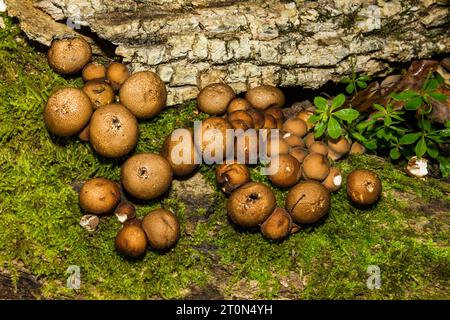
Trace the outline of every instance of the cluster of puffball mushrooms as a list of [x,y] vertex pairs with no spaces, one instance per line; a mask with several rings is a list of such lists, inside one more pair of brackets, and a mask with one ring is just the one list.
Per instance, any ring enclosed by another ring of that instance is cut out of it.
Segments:
[[[278,207],[272,189],[263,183],[252,182],[248,168],[254,145],[260,144],[247,135],[237,136],[233,141],[221,140],[224,158],[229,160],[218,166],[216,172],[217,183],[229,197],[227,205],[228,216],[236,224],[243,227],[259,227],[265,237],[272,240],[280,240],[299,230],[301,225],[314,223],[326,215],[331,205],[330,193],[338,190],[342,184],[342,176],[339,170],[329,164],[351,153],[364,153],[363,146],[344,137],[334,140],[316,141],[308,119],[314,112],[313,107],[304,108],[294,117],[285,119],[282,107],[286,104],[284,94],[276,87],[264,85],[248,90],[244,98],[238,98],[231,87],[222,83],[207,85],[199,94],[197,100],[199,110],[210,115],[201,125],[203,134],[209,129],[217,129],[226,137],[226,129],[241,129],[243,133],[249,129],[266,130],[268,138],[273,130],[280,130],[277,147],[272,147],[273,139],[264,140],[268,156],[279,161],[278,169],[268,177],[273,185],[283,188],[291,188],[287,195],[285,209]],[[105,65],[93,62],[91,47],[82,37],[61,37],[53,41],[48,53],[49,65],[59,74],[76,74],[80,72],[85,83],[83,88],[61,88],[51,95],[44,110],[44,119],[47,129],[56,136],[67,137],[77,135],[83,141],[89,141],[96,153],[106,158],[121,158],[133,151],[137,143],[139,132],[138,119],[150,119],[159,114],[165,106],[167,95],[166,87],[158,75],[150,71],[143,71],[132,74],[124,64],[116,62]],[[162,208],[151,211],[142,219],[136,218],[134,205],[125,198],[123,190],[131,197],[140,200],[150,200],[160,197],[170,188],[173,177],[187,177],[197,169],[198,165],[194,159],[205,150],[212,141],[207,138],[194,139],[197,132],[189,131],[188,139],[173,140],[171,134],[167,137],[159,154],[147,153],[136,154],[128,158],[121,167],[121,184],[102,178],[94,178],[84,183],[79,192],[79,206],[87,213],[80,222],[87,230],[94,231],[99,222],[98,216],[114,213],[123,225],[116,236],[115,245],[119,252],[132,257],[138,257],[144,254],[148,245],[155,250],[167,250],[176,244],[180,236],[180,226],[177,217],[171,212]],[[367,170],[355,170],[347,178],[347,193],[351,201],[358,205],[371,205],[379,199],[381,194],[381,181],[374,172]],[[174,149],[181,145],[190,152],[191,162],[178,163],[174,157]],[[245,155],[245,160],[227,159],[227,153],[230,149]]]

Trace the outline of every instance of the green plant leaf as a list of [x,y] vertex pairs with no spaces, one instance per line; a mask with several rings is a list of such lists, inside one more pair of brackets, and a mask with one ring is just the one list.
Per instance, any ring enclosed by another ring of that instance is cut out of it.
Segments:
[[374,150],[377,149],[377,141],[373,139],[365,141],[363,143],[366,148],[370,150]]
[[385,113],[386,111],[386,109],[381,105],[377,104],[373,104],[373,108],[381,112]]
[[320,120],[321,116],[320,114],[315,114],[311,116],[308,119],[308,123],[314,124]]
[[335,116],[350,123],[359,117],[360,113],[357,110],[349,108],[347,108],[338,111],[332,114]]
[[358,78],[359,81],[363,81],[366,82],[370,80],[370,77],[367,75],[362,75],[359,77]]
[[344,94],[338,94],[332,101],[331,106],[332,110],[334,110],[340,107],[345,103],[346,99],[346,98]]
[[355,88],[355,85],[353,83],[349,83],[351,84],[347,85],[346,90],[346,92],[350,94],[354,92]]
[[341,79],[341,83],[350,83],[351,81],[352,80],[348,77],[345,77]]
[[430,96],[435,100],[442,102],[446,101],[447,99],[447,95],[440,93],[436,92],[432,92],[428,94],[430,95],[428,96]]
[[405,105],[405,109],[408,110],[417,110],[422,104],[422,97],[418,96],[417,97],[413,97],[410,99],[406,101]]
[[424,90],[427,92],[431,92],[436,90],[439,84],[437,80],[433,78],[430,78],[429,80],[424,83]]
[[366,82],[362,81],[357,81],[357,84],[359,88],[363,89],[367,88],[367,86]]
[[440,169],[441,173],[444,178],[448,177],[450,174],[450,161],[448,158],[444,157],[438,157],[438,160],[440,165]]
[[322,136],[325,131],[326,127],[326,122],[319,122],[315,127],[315,137],[318,138]]
[[421,158],[425,154],[427,150],[427,146],[424,138],[422,137],[417,143],[415,147],[415,152],[417,157]]
[[439,150],[437,149],[433,146],[429,144],[428,145],[427,150],[427,154],[432,158],[436,159],[439,155]]
[[397,94],[391,94],[392,97],[396,100],[405,101],[415,97],[417,97],[421,95],[415,91],[411,90],[406,90],[402,92]]
[[390,126],[392,123],[392,118],[388,116],[387,115],[384,119],[384,125],[386,126]]
[[315,97],[314,99],[314,103],[316,107],[320,110],[325,110],[328,106],[328,102],[325,98],[321,97]]
[[390,157],[395,160],[399,158],[400,158],[401,155],[399,149],[397,148],[392,148],[390,151]]
[[421,135],[420,131],[419,133],[410,133],[405,135],[401,137],[399,143],[402,145],[407,145],[415,143],[420,137]]
[[327,130],[328,134],[331,138],[336,139],[340,137],[341,133],[341,127],[338,121],[334,117],[330,117],[329,122],[328,120]]

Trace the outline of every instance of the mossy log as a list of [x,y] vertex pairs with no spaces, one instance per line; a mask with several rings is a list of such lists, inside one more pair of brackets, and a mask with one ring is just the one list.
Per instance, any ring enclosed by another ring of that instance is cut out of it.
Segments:
[[199,89],[212,82],[225,81],[231,85],[239,92],[261,83],[283,86],[300,86],[317,89],[328,81],[338,81],[354,67],[356,71],[374,75],[386,74],[395,63],[408,62],[414,59],[423,58],[450,51],[449,23],[450,17],[448,1],[442,0],[345,1],[341,0],[325,1],[237,0],[120,0],[6,0],[11,15],[20,17],[22,28],[31,38],[49,46],[52,37],[66,32],[83,31],[83,26],[91,29],[95,34],[117,46],[115,53],[131,63],[134,70],[149,69],[156,71],[169,87],[168,105],[178,104],[196,97]]

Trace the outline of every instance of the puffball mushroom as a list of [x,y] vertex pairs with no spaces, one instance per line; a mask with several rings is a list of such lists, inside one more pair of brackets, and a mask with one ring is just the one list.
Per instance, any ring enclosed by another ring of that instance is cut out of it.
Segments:
[[63,38],[53,40],[50,48],[47,54],[48,62],[51,68],[55,71],[61,74],[74,74],[82,70],[92,57],[92,50],[90,45],[84,38],[71,36],[67,36]]
[[307,148],[310,148],[311,145],[316,142],[315,136],[313,132],[309,133],[305,136],[304,141]]
[[115,239],[115,246],[117,250],[123,254],[131,257],[136,258],[144,254],[147,246],[147,238],[145,233],[142,227],[137,224],[125,224],[119,231]]
[[115,98],[115,93],[111,86],[103,81],[96,80],[94,81],[90,81],[85,84],[82,90],[90,99],[93,106],[94,110],[99,108],[99,107],[113,103]]
[[267,109],[271,107],[282,107],[285,102],[285,97],[282,91],[274,86],[267,85],[263,85],[248,90],[245,96],[246,100],[250,102],[250,103],[254,108],[259,110],[263,110]]
[[104,80],[106,77],[106,67],[102,64],[96,62],[93,62],[89,63],[83,68],[82,73],[82,77],[85,82],[96,80]]
[[244,132],[236,136],[235,147],[235,156],[239,162],[247,164],[256,164],[258,160],[259,142],[259,136],[250,132]]
[[167,210],[161,208],[152,211],[146,215],[142,221],[142,226],[148,239],[149,244],[152,248],[160,250],[166,250],[172,247],[176,244],[179,239],[180,235],[180,225],[178,220],[176,216],[171,212]]
[[294,186],[289,192],[286,199],[286,208],[296,223],[305,224],[315,223],[328,213],[331,206],[331,196],[329,191],[320,183],[316,181],[304,181]]
[[134,205],[131,202],[124,200],[117,207],[114,213],[117,218],[121,223],[125,223],[125,222],[135,218],[136,216],[136,209]]
[[130,157],[123,165],[121,169],[121,181],[124,188],[129,194],[138,199],[147,200],[155,199],[165,193],[169,188],[171,184],[173,175],[172,169],[170,163],[163,157],[159,155],[150,153],[142,153]]
[[216,170],[216,180],[219,186],[221,186],[222,191],[226,193],[230,193],[237,189],[246,183],[251,182],[250,173],[246,165],[238,163],[235,160],[231,163],[224,163],[218,166]]
[[194,145],[193,135],[191,131],[186,129],[176,129],[169,135],[167,137],[161,149],[160,153],[171,165],[174,175],[181,177],[187,176],[193,172],[198,166],[196,162],[197,155],[197,151]]
[[355,141],[353,143],[349,152],[351,154],[364,154],[366,152],[366,148],[362,145],[359,143]]
[[98,215],[102,215],[110,213],[113,211],[120,201],[121,195],[119,187],[115,182],[102,178],[94,178],[84,183],[79,193],[79,205],[85,212]]
[[92,104],[88,96],[81,90],[74,88],[61,88],[51,95],[44,109],[44,121],[48,130],[55,135],[65,137],[74,135],[82,131],[89,121],[93,112]]
[[118,91],[121,87],[130,76],[130,72],[127,67],[127,66],[121,63],[117,62],[113,62],[108,66],[106,74],[107,79],[111,85],[114,90]]
[[156,73],[149,71],[141,71],[130,76],[123,84],[120,89],[119,95],[121,104],[122,104],[127,108],[139,119],[147,118],[151,118],[159,114],[166,104],[167,92],[165,84]]
[[305,145],[304,141],[300,137],[290,133],[284,133],[282,137],[289,145],[289,146],[293,148],[296,147],[304,147]]
[[254,227],[264,222],[270,215],[273,211],[276,205],[276,200],[272,190],[264,184],[256,182],[249,182],[233,192],[231,194],[227,203],[227,209],[228,215],[233,222],[240,226],[247,227]]
[[327,156],[329,151],[327,145],[324,143],[320,141],[317,141],[315,142],[309,146],[309,151],[312,153],[318,153],[322,155]]
[[303,175],[305,179],[310,180],[310,179],[319,181],[323,181],[329,175],[330,168],[328,160],[324,155],[316,153],[309,153],[305,158],[302,163]]
[[139,133],[138,122],[132,113],[126,108],[119,104],[110,104],[99,108],[95,111],[91,119],[89,133],[91,145],[98,154],[104,157],[111,158],[116,158],[124,156],[133,150],[137,143]]
[[250,109],[251,107],[250,103],[245,99],[243,98],[234,98],[229,104],[227,108],[227,113],[229,114],[236,111],[246,111]]
[[223,83],[216,83],[208,85],[200,91],[197,97],[197,105],[199,110],[206,113],[210,115],[220,115],[225,113],[230,103],[235,97],[235,93],[233,89],[228,85]]
[[307,126],[307,131],[309,131],[314,128],[314,124],[310,123],[308,120],[314,113],[313,111],[307,110],[302,110],[304,111],[300,111],[297,115],[297,119],[303,120],[304,122]]
[[362,169],[358,169],[353,171],[348,175],[347,180],[347,194],[352,202],[358,205],[371,205],[378,201],[381,195],[382,190],[382,186],[381,181],[377,174],[370,170]]
[[253,128],[254,126],[253,118],[252,117],[248,112],[244,111],[234,111],[236,112],[229,113],[228,116],[228,120],[233,127],[235,128],[236,127],[232,124],[237,121],[242,122],[244,122],[247,128]]
[[214,162],[214,160],[222,160],[227,158],[228,154],[233,151],[234,139],[229,139],[227,136],[227,130],[232,128],[228,121],[222,118],[216,117],[210,117],[201,122],[201,127],[194,131],[194,143],[197,150],[203,157],[206,163],[210,164]]
[[419,158],[415,156],[408,161],[408,163],[406,169],[407,173],[411,176],[418,177],[423,177],[427,175],[428,173],[428,160],[424,158]]
[[276,156],[280,154],[288,154],[290,150],[290,147],[287,141],[280,136],[277,137],[279,138],[273,137],[272,139],[272,135],[270,131],[266,137],[265,136],[264,143],[266,149],[265,152],[267,156],[272,157]]
[[329,148],[332,151],[328,153],[329,157],[333,160],[338,160],[349,153],[351,146],[351,141],[347,138],[343,136],[340,137],[336,139],[329,139],[327,143]]
[[277,121],[282,122],[285,120],[285,117],[281,108],[279,107],[271,107],[265,110],[264,111],[264,115],[270,115],[274,117]]
[[307,125],[303,120],[294,118],[293,118],[286,120],[283,125],[281,129],[285,132],[287,132],[293,134],[301,138],[306,135],[307,129]]
[[277,207],[268,218],[261,226],[261,232],[266,239],[275,240],[281,240],[288,236],[291,232],[292,226],[292,219],[288,212],[284,208]]
[[293,147],[289,152],[289,154],[296,158],[299,163],[302,164],[305,158],[308,154],[308,150],[302,147]]
[[273,174],[269,175],[269,180],[275,185],[284,188],[290,187],[296,184],[299,180],[301,176],[301,166],[297,159],[291,155],[287,154],[280,154],[277,158],[272,159],[271,163],[278,163],[277,169]]
[[259,129],[263,128],[265,123],[265,119],[264,115],[261,111],[254,109],[250,109],[246,112],[252,117],[255,129]]
[[341,188],[342,184],[342,176],[340,171],[338,168],[332,167],[327,177],[322,183],[330,192],[334,192],[339,190]]

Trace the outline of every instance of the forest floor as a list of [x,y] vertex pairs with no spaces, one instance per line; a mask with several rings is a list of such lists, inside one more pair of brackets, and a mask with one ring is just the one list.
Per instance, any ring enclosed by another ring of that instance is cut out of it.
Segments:
[[[115,216],[102,218],[98,230],[90,234],[78,224],[83,213],[78,205],[76,186],[88,178],[103,177],[119,181],[120,164],[125,160],[110,161],[97,157],[90,145],[75,138],[56,139],[47,132],[43,122],[42,110],[49,95],[59,86],[82,86],[80,78],[64,78],[54,73],[47,64],[45,54],[34,44],[28,42],[14,21],[1,14],[5,25],[0,31],[0,298],[77,299],[164,299],[180,298],[319,299],[450,299],[450,183],[431,178],[423,180],[406,176],[400,167],[374,155],[351,156],[337,164],[346,175],[354,168],[368,168],[380,174],[383,185],[383,199],[375,206],[364,211],[349,204],[344,189],[333,195],[331,212],[324,222],[307,228],[280,243],[267,242],[258,232],[237,230],[228,222],[225,208],[226,198],[214,184],[214,167],[203,166],[192,180],[174,182],[172,190],[162,199],[138,205],[138,216],[144,216],[148,211],[161,205],[174,211],[181,221],[183,235],[177,246],[166,254],[150,251],[140,260],[125,259],[114,250],[114,238],[120,226]],[[204,118],[193,103],[166,109],[155,119],[140,123],[141,134],[136,152],[158,152],[165,136],[175,128],[191,126],[193,121]],[[367,270],[370,265],[379,266],[381,273],[381,289],[370,290],[365,282],[370,275]],[[79,290],[69,289],[66,285],[70,265],[80,266],[81,286]],[[253,167],[252,175],[255,180],[270,182]],[[286,191],[276,190],[279,205],[283,205]]]

